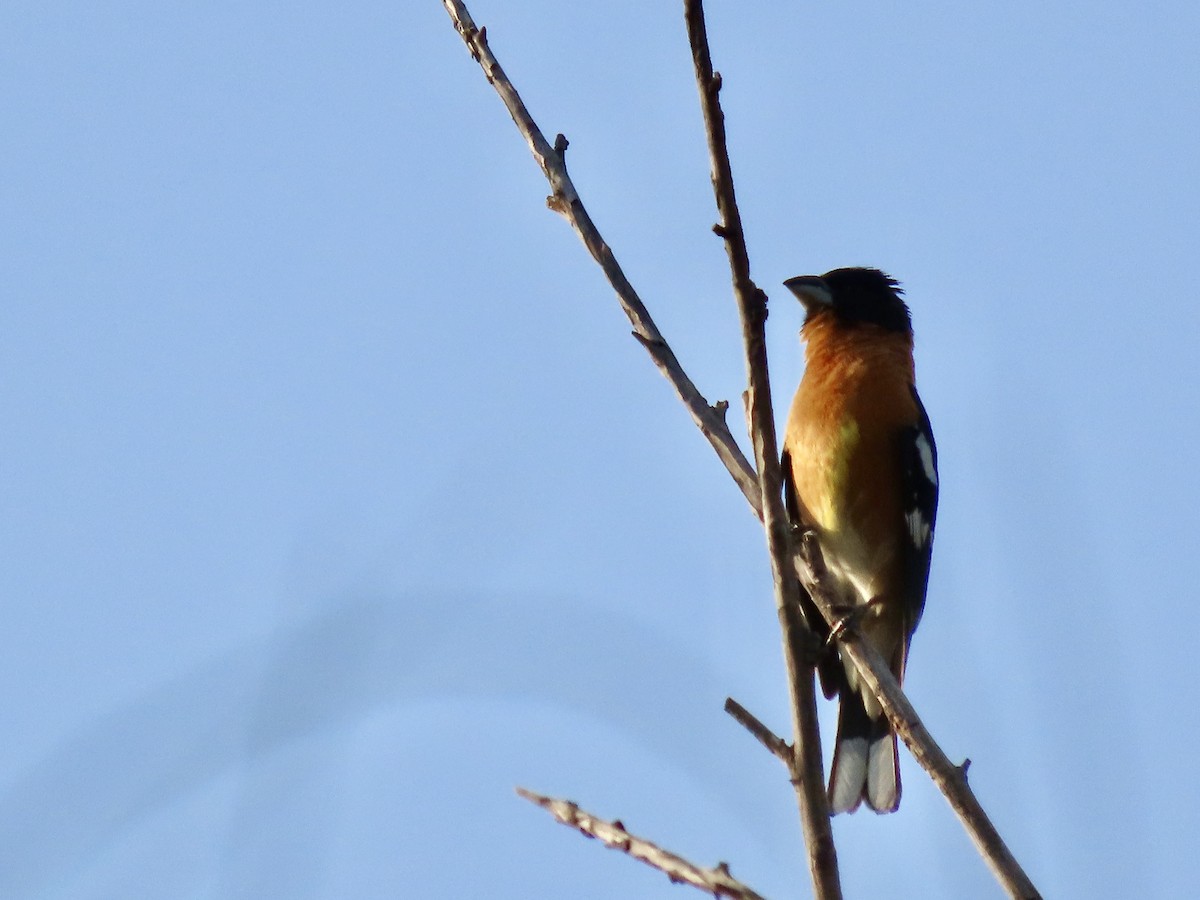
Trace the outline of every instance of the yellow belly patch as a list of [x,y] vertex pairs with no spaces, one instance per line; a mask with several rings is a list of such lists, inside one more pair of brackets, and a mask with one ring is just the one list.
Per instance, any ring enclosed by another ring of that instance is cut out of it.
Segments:
[[818,523],[823,530],[835,532],[839,529],[839,508],[844,507],[843,500],[849,474],[850,459],[860,439],[860,433],[857,421],[852,418],[845,418],[839,426],[836,439],[827,457],[826,476],[829,489],[823,493],[823,500],[820,509],[812,511],[818,519]]

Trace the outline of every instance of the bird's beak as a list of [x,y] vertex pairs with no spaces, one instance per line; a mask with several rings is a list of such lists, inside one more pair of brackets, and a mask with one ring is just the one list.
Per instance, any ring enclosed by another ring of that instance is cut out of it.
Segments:
[[833,296],[828,286],[820,276],[798,276],[788,279],[783,284],[801,301],[810,317],[825,309],[831,308],[833,304]]

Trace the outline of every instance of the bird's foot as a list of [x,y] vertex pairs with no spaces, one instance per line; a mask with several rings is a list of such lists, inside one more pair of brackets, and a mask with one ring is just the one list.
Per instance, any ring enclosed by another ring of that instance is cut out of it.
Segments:
[[875,597],[867,602],[850,606],[839,606],[834,609],[839,615],[839,617],[833,624],[826,642],[829,646],[843,637],[850,630],[857,627],[869,612],[883,602],[883,597]]

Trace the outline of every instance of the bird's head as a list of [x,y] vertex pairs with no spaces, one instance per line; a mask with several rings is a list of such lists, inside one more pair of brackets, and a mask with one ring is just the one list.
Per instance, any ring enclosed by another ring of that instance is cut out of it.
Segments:
[[911,335],[911,320],[909,310],[900,296],[902,292],[897,281],[877,269],[856,267],[834,269],[820,276],[799,276],[788,279],[783,284],[796,295],[806,309],[805,325],[825,315],[831,315],[844,326],[875,325],[892,332]]

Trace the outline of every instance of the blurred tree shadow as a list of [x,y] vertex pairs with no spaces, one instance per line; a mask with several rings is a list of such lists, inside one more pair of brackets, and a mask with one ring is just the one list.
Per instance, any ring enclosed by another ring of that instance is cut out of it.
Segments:
[[[0,897],[28,897],[50,890],[94,862],[125,832],[207,782],[309,736],[346,730],[375,711],[417,700],[505,698],[554,705],[597,718],[703,785],[765,847],[781,843],[760,814],[767,797],[762,779],[738,774],[748,768],[693,735],[697,718],[722,716],[717,692],[697,689],[717,682],[717,673],[701,656],[638,623],[564,601],[488,600],[429,594],[347,602],[275,637],[247,644],[155,689],[74,734],[41,762],[0,790]],[[745,743],[746,760],[755,760],[759,751],[730,723],[731,739]]]

